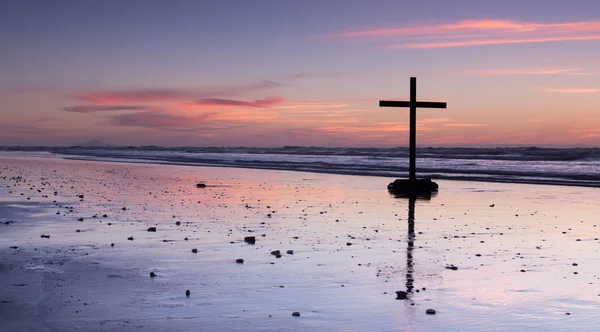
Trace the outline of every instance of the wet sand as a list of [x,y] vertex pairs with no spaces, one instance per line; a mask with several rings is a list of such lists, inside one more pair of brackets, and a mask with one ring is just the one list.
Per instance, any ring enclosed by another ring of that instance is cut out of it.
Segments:
[[[393,179],[261,170],[112,163],[0,156],[0,324],[2,331],[391,331],[515,331],[595,331],[600,317],[600,189],[590,188],[449,181],[439,181],[440,193],[429,200],[416,200],[412,209],[407,199],[391,197],[384,188]],[[396,291],[408,291],[407,300],[396,300]],[[256,244],[245,243],[246,236],[256,236]],[[427,308],[436,310],[436,315],[426,315]],[[196,183],[205,183],[207,188],[196,188]],[[282,257],[271,254],[278,249]]]

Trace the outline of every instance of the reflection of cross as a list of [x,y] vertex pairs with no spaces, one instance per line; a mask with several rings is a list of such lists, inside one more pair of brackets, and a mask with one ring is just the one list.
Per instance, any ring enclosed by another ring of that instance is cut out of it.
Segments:
[[382,107],[410,107],[410,151],[409,174],[409,181],[416,181],[416,170],[415,172],[416,164],[416,107],[427,108],[446,108],[446,102],[425,102],[416,100],[416,77],[410,77],[410,101],[380,101],[379,106]]

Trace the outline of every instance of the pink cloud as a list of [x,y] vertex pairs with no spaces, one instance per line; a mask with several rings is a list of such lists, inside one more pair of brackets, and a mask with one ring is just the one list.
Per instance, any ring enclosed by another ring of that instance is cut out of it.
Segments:
[[213,87],[196,90],[174,89],[140,89],[126,90],[104,91],[93,91],[72,95],[71,97],[78,100],[100,104],[119,104],[142,103],[184,102],[190,101],[195,99],[210,98],[221,96],[238,95],[252,92],[264,89],[276,88],[281,86],[281,84],[270,80],[262,80],[255,83]]
[[487,124],[480,124],[462,123],[453,123],[451,124],[444,124],[444,126],[449,127],[486,127],[489,125]]
[[77,106],[69,106],[62,109],[68,112],[83,113],[91,113],[113,111],[137,111],[153,109],[151,107],[138,105],[79,105]]
[[141,127],[149,127],[157,129],[180,129],[191,128],[197,125],[210,122],[216,113],[207,113],[195,116],[185,116],[157,111],[145,111],[143,112],[131,113],[107,116],[109,123],[116,126]]
[[477,76],[516,76],[539,75],[594,75],[592,74],[581,71],[584,69],[570,68],[493,68],[489,69],[481,69],[458,71],[454,71],[451,73]]
[[397,28],[366,30],[332,34],[325,37],[340,38],[404,38],[402,43],[385,46],[385,48],[415,49],[424,48],[437,48],[526,43],[537,43],[546,42],[600,40],[600,21],[592,21],[553,23],[540,23],[503,20],[483,19],[479,20],[467,20],[446,24],[427,24],[407,26]]
[[192,103],[188,103],[187,105],[200,106],[236,106],[245,107],[262,108],[266,108],[271,107],[284,102],[284,98],[280,97],[270,97],[268,98],[255,100],[253,101],[244,101],[229,99],[212,98],[208,98],[202,99]]
[[558,37],[536,38],[531,38],[515,39],[517,38],[505,39],[479,40],[466,40],[454,42],[443,42],[421,43],[410,43],[386,46],[383,48],[396,49],[414,49],[437,48],[462,47],[476,46],[489,45],[510,44],[534,43],[563,41],[577,41],[600,40],[600,35],[594,35],[590,36],[566,36]]
[[571,88],[561,89],[549,88],[545,88],[541,90],[543,90],[548,92],[565,93],[596,93],[600,92],[600,89],[596,88]]

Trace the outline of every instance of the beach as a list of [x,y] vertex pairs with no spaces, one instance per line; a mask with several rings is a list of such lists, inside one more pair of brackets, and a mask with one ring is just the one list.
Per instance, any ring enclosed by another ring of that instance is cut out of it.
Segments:
[[[390,195],[385,188],[394,178],[238,168],[123,163],[18,156],[5,153],[0,160],[0,331],[381,331],[595,331],[600,317],[600,189],[583,187],[439,180],[440,192],[429,199],[410,200]],[[397,291],[407,292],[406,299],[397,299]],[[254,245],[244,239],[254,236]]]

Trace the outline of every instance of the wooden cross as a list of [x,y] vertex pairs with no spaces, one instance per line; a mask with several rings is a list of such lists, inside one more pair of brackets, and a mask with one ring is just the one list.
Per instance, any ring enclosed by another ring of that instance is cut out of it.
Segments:
[[378,103],[380,107],[410,107],[410,150],[409,173],[409,181],[416,181],[416,107],[427,108],[446,108],[446,102],[432,102],[416,101],[416,77],[410,77],[410,101],[387,101],[383,100]]

